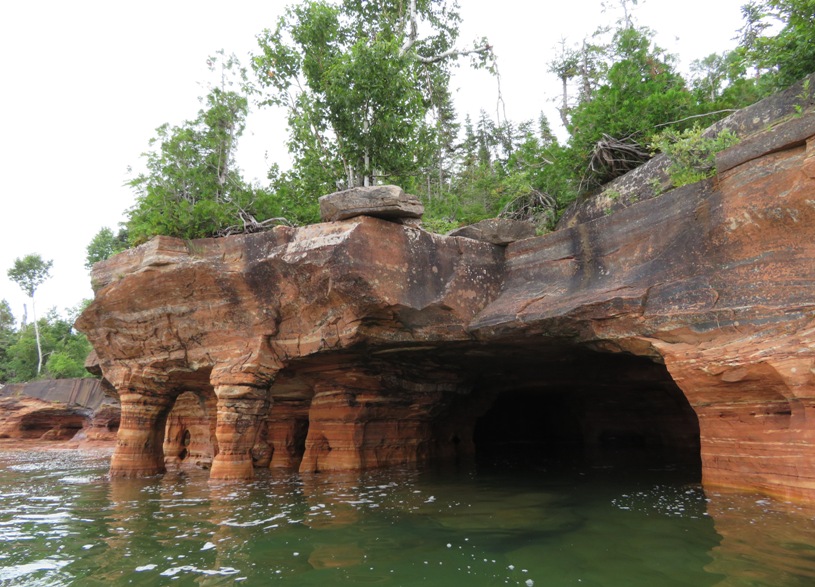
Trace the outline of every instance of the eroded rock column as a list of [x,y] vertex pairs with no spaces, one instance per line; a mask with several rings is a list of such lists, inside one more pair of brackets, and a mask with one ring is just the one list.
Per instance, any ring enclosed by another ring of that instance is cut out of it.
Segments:
[[116,446],[111,462],[110,475],[114,477],[137,477],[153,475],[165,472],[163,445],[167,417],[175,401],[174,396],[150,390],[129,390],[119,393],[121,405],[121,417]]
[[673,345],[666,354],[666,362],[677,383],[686,394],[699,419],[703,481],[705,485],[760,492],[795,501],[815,501],[815,372],[815,361],[801,351],[809,346],[791,337],[764,344],[775,349],[775,356],[765,352],[764,356],[738,351],[745,339],[732,339],[719,345],[699,346]]
[[309,430],[300,472],[365,470],[393,466],[416,466],[425,463],[429,457],[431,430],[429,417],[423,417],[402,398],[391,398],[360,393],[360,390],[344,388],[319,389],[313,398],[309,415]]
[[250,479],[254,477],[252,451],[255,445],[261,425],[268,411],[270,403],[268,389],[244,385],[222,385],[215,386],[215,393],[217,397],[217,414],[216,435],[219,451],[213,460],[210,478],[214,480],[235,480]]

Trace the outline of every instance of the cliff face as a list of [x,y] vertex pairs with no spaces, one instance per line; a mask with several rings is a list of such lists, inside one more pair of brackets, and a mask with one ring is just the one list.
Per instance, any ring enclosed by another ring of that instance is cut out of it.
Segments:
[[42,380],[19,384],[8,384],[0,389],[0,438],[12,439],[93,442],[115,442],[119,421],[119,403],[107,396],[98,379],[76,379]]
[[296,467],[305,472],[425,464],[434,459],[470,459],[476,453],[506,455],[530,445],[541,451],[575,449],[592,460],[615,458],[630,448],[649,460],[700,461],[704,484],[755,489],[789,498],[815,499],[815,115],[791,103],[796,89],[739,117],[760,122],[771,112],[775,123],[735,123],[743,142],[721,155],[716,178],[649,198],[622,199],[612,215],[585,209],[555,233],[499,246],[462,237],[444,237],[382,219],[359,217],[296,229],[281,227],[267,233],[188,242],[162,237],[94,267],[96,298],[78,322],[98,353],[98,366],[121,399],[122,417],[111,473],[122,476],[152,474],[171,466],[210,466],[213,478],[249,478],[254,466]]

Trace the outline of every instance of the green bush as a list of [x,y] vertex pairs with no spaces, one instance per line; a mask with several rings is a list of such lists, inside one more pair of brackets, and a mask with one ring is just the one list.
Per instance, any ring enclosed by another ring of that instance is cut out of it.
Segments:
[[738,143],[739,139],[730,129],[724,129],[714,137],[707,137],[703,135],[703,129],[697,126],[683,131],[677,131],[670,129],[664,131],[655,136],[651,143],[651,150],[665,153],[671,161],[667,171],[674,187],[679,187],[700,181],[710,177],[715,174],[715,164],[716,154]]

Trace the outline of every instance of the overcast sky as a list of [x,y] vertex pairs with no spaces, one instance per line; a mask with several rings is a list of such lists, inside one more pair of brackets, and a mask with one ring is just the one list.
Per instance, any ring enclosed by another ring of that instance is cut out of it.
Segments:
[[[255,46],[255,35],[264,28],[273,27],[288,1],[141,0],[137,2],[33,0],[3,3],[0,13],[0,48],[6,64],[0,101],[3,115],[0,154],[4,178],[0,185],[0,299],[8,300],[16,317],[21,318],[26,297],[5,275],[15,259],[34,252],[54,262],[52,277],[37,292],[37,315],[54,306],[61,312],[92,296],[84,261],[88,242],[104,225],[115,229],[133,203],[133,194],[126,185],[128,165],[137,167],[155,128],[165,122],[176,124],[195,117],[202,85],[208,78],[205,57],[222,48],[244,58]],[[561,37],[576,43],[602,24],[612,24],[617,13],[602,13],[600,0],[547,1],[543,0],[461,0],[462,45],[486,34],[497,53],[506,113],[514,121],[536,118],[543,110],[555,127],[558,81],[546,70]],[[658,31],[657,42],[679,56],[683,71],[695,59],[734,47],[743,0],[687,0],[681,3],[665,0],[641,0],[634,13],[638,23]],[[239,149],[239,161],[247,179],[264,179],[268,160],[286,163],[286,128],[281,112],[266,112],[252,116]],[[469,72],[464,65],[454,81],[459,114],[477,116],[480,109],[496,113],[497,81],[484,72]]]

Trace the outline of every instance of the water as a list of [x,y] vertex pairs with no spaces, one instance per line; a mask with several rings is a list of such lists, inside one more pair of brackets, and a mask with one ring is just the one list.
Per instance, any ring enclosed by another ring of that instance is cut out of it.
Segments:
[[603,586],[815,586],[815,525],[809,513],[753,495],[710,495],[675,474],[651,472],[634,477],[603,470],[428,473],[388,472],[340,477],[321,475],[305,478],[262,471],[252,484],[208,484],[206,473],[172,474],[145,480],[109,480],[106,476],[110,452],[86,453],[56,450],[40,452],[0,451],[0,586],[230,585],[360,586]]

